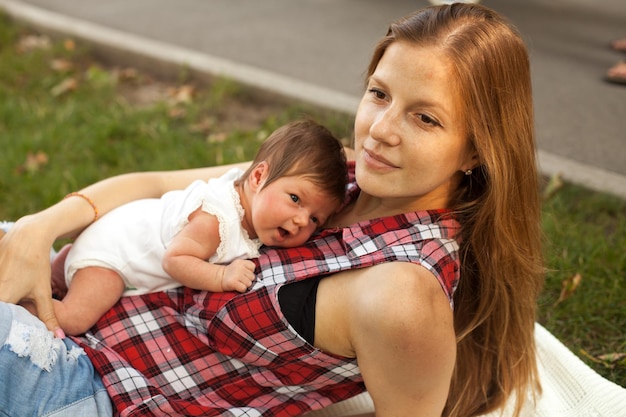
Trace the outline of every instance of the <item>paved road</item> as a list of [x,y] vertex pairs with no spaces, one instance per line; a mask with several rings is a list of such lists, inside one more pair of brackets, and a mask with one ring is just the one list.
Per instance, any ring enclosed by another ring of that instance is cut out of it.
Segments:
[[[140,57],[154,67],[155,61],[184,63],[194,70],[225,75],[248,83],[344,111],[353,112],[361,92],[362,75],[374,43],[384,33],[389,22],[427,4],[427,0],[261,0],[110,0],[106,2],[94,0],[32,0],[24,1],[0,0],[0,6],[15,16],[54,31],[60,31],[103,45],[118,58]],[[623,57],[608,48],[609,41],[626,35],[626,0],[484,0],[483,4],[502,12],[519,28],[531,51],[540,165],[545,174],[561,172],[565,179],[626,197],[626,87],[603,82],[602,78],[607,68]]]

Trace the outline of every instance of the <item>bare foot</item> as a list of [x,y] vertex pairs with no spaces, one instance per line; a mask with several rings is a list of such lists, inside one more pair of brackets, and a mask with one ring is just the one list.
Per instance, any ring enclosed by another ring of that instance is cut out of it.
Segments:
[[65,266],[65,260],[70,249],[72,245],[68,244],[61,248],[53,260],[51,266],[51,279],[52,293],[55,298],[62,299],[66,294],[68,289],[65,280],[64,272]]
[[621,38],[623,39],[618,39],[611,42],[611,47],[615,50],[623,52],[626,52],[626,38]]
[[618,63],[612,67],[608,70],[606,76],[606,80],[612,83],[622,84],[626,85],[626,60]]

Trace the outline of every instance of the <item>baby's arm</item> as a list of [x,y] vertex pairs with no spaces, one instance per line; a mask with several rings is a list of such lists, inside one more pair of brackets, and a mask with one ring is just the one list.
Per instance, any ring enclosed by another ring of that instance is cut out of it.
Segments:
[[218,265],[205,261],[216,252],[220,243],[218,218],[199,209],[189,216],[189,222],[174,238],[166,251],[162,264],[165,271],[176,281],[191,288],[216,292],[231,291],[245,292],[252,283],[254,276],[254,262],[247,260],[236,260],[228,265]]

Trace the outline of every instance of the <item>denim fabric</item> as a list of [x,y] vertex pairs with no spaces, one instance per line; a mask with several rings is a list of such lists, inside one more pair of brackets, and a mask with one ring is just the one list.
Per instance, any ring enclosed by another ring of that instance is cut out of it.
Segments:
[[35,416],[42,417],[51,417],[112,416],[111,402],[99,376],[95,372],[92,364],[82,349],[69,339],[56,339],[46,329],[44,324],[21,307],[12,304],[0,303],[0,382],[0,416],[21,417]]

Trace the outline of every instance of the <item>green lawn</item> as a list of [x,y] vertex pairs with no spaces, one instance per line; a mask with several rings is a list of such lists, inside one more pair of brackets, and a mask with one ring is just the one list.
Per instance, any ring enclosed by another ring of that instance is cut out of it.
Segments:
[[[351,116],[318,109],[258,92],[224,79],[196,85],[182,69],[178,80],[166,83],[134,70],[125,68],[111,69],[98,65],[84,48],[68,40],[52,41],[13,24],[0,14],[0,143],[3,161],[0,165],[0,220],[9,220],[51,205],[68,193],[104,177],[128,171],[184,168],[219,164],[251,159],[261,141],[279,125],[307,114],[326,124],[340,137],[350,138],[352,129]],[[544,202],[545,253],[547,270],[545,289],[539,303],[539,321],[601,375],[626,387],[626,202],[618,198],[566,184],[557,189]],[[564,281],[569,289],[560,301]]]

